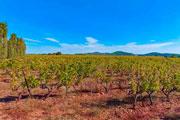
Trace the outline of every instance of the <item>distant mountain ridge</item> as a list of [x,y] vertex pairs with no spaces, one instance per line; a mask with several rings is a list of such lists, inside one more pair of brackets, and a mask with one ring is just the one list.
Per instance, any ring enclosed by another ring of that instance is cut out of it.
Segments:
[[145,54],[142,56],[158,56],[171,57],[180,57],[180,54],[168,53],[160,53],[156,52],[153,52]]
[[85,55],[83,54],[92,55],[107,55],[122,56],[156,56],[171,57],[180,57],[180,54],[169,53],[165,53],[153,52],[145,54],[135,54],[127,52],[121,51],[114,51],[116,52],[108,53],[95,52],[89,53],[83,53],[78,55]]
[[86,53],[84,54],[97,55],[113,55],[126,56],[126,55],[128,56],[132,56],[136,55],[131,53],[120,51],[115,51],[117,52],[109,53],[102,53],[98,52]]

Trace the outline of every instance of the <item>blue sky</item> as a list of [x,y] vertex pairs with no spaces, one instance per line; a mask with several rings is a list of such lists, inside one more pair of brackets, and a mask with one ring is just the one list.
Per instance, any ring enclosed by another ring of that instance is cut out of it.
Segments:
[[27,45],[27,53],[47,53],[60,51],[64,53],[77,53],[96,52],[94,51],[102,52],[125,51],[135,53],[161,52],[180,53],[180,0],[108,0],[31,0],[27,1],[23,0],[0,0],[0,21],[4,21],[8,23],[9,29],[9,34],[14,32],[25,40]]

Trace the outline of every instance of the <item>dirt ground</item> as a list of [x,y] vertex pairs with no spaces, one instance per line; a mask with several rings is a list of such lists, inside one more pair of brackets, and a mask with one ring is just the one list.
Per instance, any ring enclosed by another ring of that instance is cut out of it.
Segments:
[[44,92],[38,89],[33,91],[34,93],[34,99],[29,99],[26,95],[19,101],[17,101],[17,94],[9,89],[10,85],[4,78],[0,78],[0,120],[145,120],[174,119],[180,119],[180,98],[179,93],[175,93],[171,98],[171,103],[165,101],[164,96],[160,95],[153,98],[154,102],[152,106],[148,105],[150,104],[148,100],[146,100],[143,102],[139,101],[136,110],[132,109],[131,98],[127,96],[127,90],[123,89],[115,89],[111,90],[108,94],[102,93],[104,92],[98,93],[91,93],[87,91],[79,92],[78,93],[74,92],[69,92],[67,96],[65,95],[63,91],[59,93],[53,93],[50,97],[45,100],[42,99]]

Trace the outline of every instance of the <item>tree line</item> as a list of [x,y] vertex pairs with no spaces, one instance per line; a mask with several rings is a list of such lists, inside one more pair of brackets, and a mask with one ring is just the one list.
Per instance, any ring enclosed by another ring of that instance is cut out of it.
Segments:
[[25,55],[26,47],[24,40],[22,38],[16,37],[18,36],[14,33],[11,34],[9,40],[8,39],[8,27],[6,23],[0,22],[0,59],[9,58],[18,57],[16,56],[21,56]]

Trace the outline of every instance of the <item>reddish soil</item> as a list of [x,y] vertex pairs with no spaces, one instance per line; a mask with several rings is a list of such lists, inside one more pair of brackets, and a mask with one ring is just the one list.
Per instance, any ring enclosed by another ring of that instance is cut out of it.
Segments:
[[131,98],[127,96],[127,90],[113,89],[108,94],[102,93],[104,92],[98,93],[91,93],[86,91],[77,93],[73,92],[69,92],[67,96],[63,92],[55,93],[51,96],[45,100],[42,99],[43,91],[37,89],[32,92],[36,93],[34,100],[25,96],[19,101],[16,100],[17,94],[9,89],[10,85],[5,79],[4,81],[1,77],[0,86],[0,120],[152,120],[156,120],[169,118],[180,119],[180,98],[179,93],[175,93],[171,98],[171,103],[165,101],[164,96],[160,95],[154,98],[154,103],[151,107],[148,100],[145,100],[144,103],[139,101],[136,110],[132,109]]

